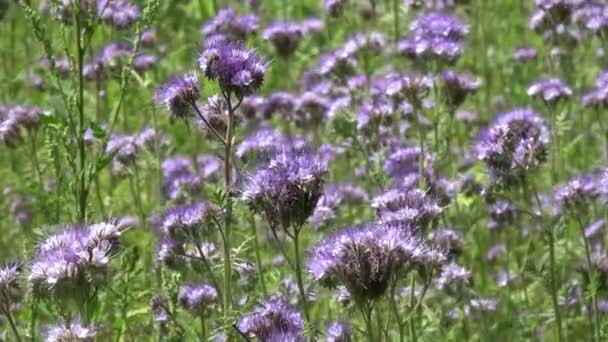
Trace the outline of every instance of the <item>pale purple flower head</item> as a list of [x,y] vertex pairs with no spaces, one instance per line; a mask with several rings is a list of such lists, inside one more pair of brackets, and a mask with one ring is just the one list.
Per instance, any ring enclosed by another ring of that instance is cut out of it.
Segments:
[[347,2],[347,0],[324,0],[324,8],[330,17],[334,17],[335,18],[340,17],[343,12]]
[[456,107],[460,106],[466,99],[469,95],[474,93],[479,89],[481,82],[478,78],[465,74],[460,74],[452,70],[442,72],[441,79],[443,83],[443,87],[445,94],[447,103],[451,106]]
[[443,290],[452,295],[459,295],[463,293],[466,287],[471,285],[472,275],[471,271],[453,262],[443,266],[441,273],[437,281],[437,286],[439,290]]
[[155,97],[156,103],[167,108],[171,115],[176,118],[184,118],[194,116],[193,106],[200,98],[200,92],[198,84],[198,78],[194,72],[183,76],[179,76],[172,79],[160,87],[157,91]]
[[581,102],[584,107],[589,107],[604,108],[608,107],[608,85],[603,85],[603,86],[595,88],[581,97]]
[[447,228],[443,228],[432,232],[428,239],[438,246],[440,246],[443,250],[447,251],[448,256],[455,256],[459,255],[464,251],[465,243],[465,239],[463,235],[459,232],[452,229]]
[[376,211],[378,218],[384,222],[399,222],[411,225],[416,228],[424,229],[436,218],[442,213],[443,209],[436,200],[426,193],[417,189],[410,189],[394,188],[379,195],[373,199],[371,205]]
[[348,322],[340,321],[331,323],[328,327],[327,332],[326,342],[352,342],[352,330],[351,326]]
[[104,21],[110,23],[117,28],[122,29],[129,27],[140,15],[140,10],[138,6],[130,3],[128,0],[97,0],[97,15]]
[[582,210],[591,205],[594,200],[598,198],[599,194],[598,189],[601,189],[598,186],[599,180],[596,175],[582,175],[580,176],[576,176],[572,178],[565,184],[558,187],[554,194],[555,200],[561,208],[561,213],[569,209],[578,210]]
[[264,40],[271,42],[280,57],[287,58],[293,55],[299,44],[304,34],[301,26],[299,23],[288,21],[275,21],[264,29],[263,36]]
[[10,307],[14,300],[16,300],[20,294],[20,286],[19,282],[21,274],[22,268],[22,264],[18,262],[13,262],[11,263],[6,263],[0,267],[0,304],[3,307]]
[[[385,159],[383,167],[384,173],[388,176],[396,179],[405,177],[412,174],[418,174],[420,169],[421,149],[416,146],[411,147],[399,147],[394,149]],[[424,157],[422,158],[426,159],[428,158]]]
[[178,300],[183,307],[194,315],[199,316],[205,313],[209,308],[211,306],[217,302],[218,298],[217,290],[212,286],[205,284],[191,284],[180,287],[178,295]]
[[499,200],[489,205],[489,213],[488,228],[491,230],[511,226],[515,221],[517,212],[515,206],[511,202],[504,200]]
[[245,40],[250,35],[256,32],[259,25],[259,21],[258,17],[252,14],[238,15],[234,9],[230,7],[217,11],[217,15],[205,23],[202,28],[202,33],[207,37],[220,34],[229,36],[233,39],[238,40]]
[[247,50],[238,43],[232,42],[226,42],[220,43],[212,42],[207,44],[200,56],[199,61],[200,66],[205,76],[210,80],[217,80],[224,92],[233,93],[238,97],[244,97],[252,94],[262,86],[267,65],[256,53],[254,50]]
[[118,251],[120,239],[124,228],[109,222],[84,226],[69,226],[60,232],[49,236],[37,246],[36,253],[31,262],[28,282],[36,292],[43,294],[51,294],[55,296],[72,296],[74,291],[102,280],[111,260]]
[[255,156],[261,159],[267,159],[276,154],[281,147],[285,138],[278,132],[269,128],[262,128],[244,137],[236,148],[236,155],[240,158]]
[[425,275],[430,269],[435,269],[445,260],[445,256],[438,251],[425,245],[420,239],[412,235],[411,229],[407,225],[393,224],[370,224],[363,226],[345,228],[318,243],[311,249],[308,262],[308,269],[311,276],[323,286],[334,287],[341,285],[347,288],[351,298],[357,303],[361,304],[381,297],[386,291],[391,282],[398,277],[405,275],[410,270],[425,270]]
[[536,58],[538,53],[536,48],[534,47],[522,47],[515,50],[512,56],[515,60],[522,63],[526,63],[531,61],[535,59]]
[[573,93],[572,89],[566,84],[558,78],[548,78],[546,79],[542,79],[536,82],[529,87],[527,91],[527,94],[532,97],[539,97],[544,101],[549,104],[553,104],[560,100],[569,98]]
[[277,154],[264,166],[251,176],[244,186],[242,196],[243,201],[255,212],[264,215],[273,229],[282,228],[300,229],[312,213],[321,195],[325,177],[327,173],[327,166],[316,156],[309,151],[284,151]]
[[167,209],[163,214],[160,228],[163,233],[168,236],[181,241],[201,233],[204,228],[211,222],[211,218],[213,214],[213,210],[211,206],[205,202],[196,202],[196,203],[184,205],[180,205]]
[[547,160],[549,138],[550,134],[541,116],[530,108],[517,108],[499,115],[485,137],[478,142],[476,149],[478,158],[486,163],[492,177],[506,182],[515,180],[526,172],[537,168]]
[[[241,318],[237,324],[239,331],[250,337],[254,337],[262,341],[269,341],[283,335],[283,337],[288,336],[296,337],[298,342],[303,336],[304,322],[299,312],[281,299],[270,299],[265,303],[257,307],[250,313]],[[274,341],[286,341],[280,339]]]
[[97,329],[93,326],[87,326],[78,319],[74,319],[68,323],[62,322],[49,328],[44,342],[63,342],[70,341],[89,342],[93,342],[97,334]]

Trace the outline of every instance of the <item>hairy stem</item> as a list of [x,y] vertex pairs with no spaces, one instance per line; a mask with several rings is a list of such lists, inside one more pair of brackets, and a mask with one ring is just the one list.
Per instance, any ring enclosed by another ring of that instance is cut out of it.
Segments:
[[310,316],[308,303],[306,294],[302,278],[302,272],[301,267],[299,239],[300,229],[296,229],[294,236],[293,234],[294,250],[294,260],[296,276],[298,288],[300,294],[301,300],[301,305],[302,305],[306,320],[311,325],[311,320]]
[[260,286],[261,287],[264,298],[268,298],[268,295],[264,279],[264,274],[262,262],[261,258],[260,249],[259,243],[254,214],[252,213],[249,218],[249,222],[251,233],[253,236],[254,245],[256,261],[256,269],[257,269]]

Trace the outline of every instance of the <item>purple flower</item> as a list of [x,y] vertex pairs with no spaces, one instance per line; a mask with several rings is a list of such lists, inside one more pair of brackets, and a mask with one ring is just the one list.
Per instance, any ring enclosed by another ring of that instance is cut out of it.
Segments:
[[584,107],[589,107],[606,108],[608,105],[608,86],[603,86],[594,89],[581,97],[581,102]]
[[334,322],[330,324],[327,330],[327,335],[326,342],[350,342],[352,339],[352,329],[350,324],[346,322],[340,321],[338,322]]
[[608,28],[608,6],[606,3],[591,1],[579,1],[578,6],[573,10],[571,18],[573,22],[578,24],[590,32],[601,34],[606,32]]
[[378,218],[384,222],[400,222],[411,225],[416,228],[424,228],[432,222],[443,210],[439,203],[423,191],[416,189],[407,190],[407,189],[396,188],[387,191],[374,198],[371,205],[376,211]]
[[210,306],[217,302],[218,296],[217,290],[211,286],[206,284],[191,284],[180,287],[178,295],[178,299],[181,305],[195,316],[199,316],[205,313]]
[[198,202],[188,205],[180,205],[168,209],[163,213],[161,225],[161,231],[166,235],[179,241],[183,241],[189,237],[195,236],[201,233],[203,228],[210,224],[213,213],[213,208],[208,204],[204,202]]
[[318,229],[336,218],[336,211],[343,205],[354,206],[368,202],[368,195],[365,190],[355,185],[346,183],[333,183],[324,185],[323,195],[320,198],[314,211],[309,221],[311,222],[312,226]]
[[20,293],[19,279],[21,275],[22,267],[21,263],[13,262],[15,263],[6,263],[0,267],[0,306],[3,308],[10,308],[13,301],[17,298]]
[[144,71],[150,69],[155,66],[158,62],[158,58],[154,55],[148,54],[140,54],[136,56],[135,57],[133,63],[134,68],[139,71]]
[[264,118],[269,118],[273,116],[273,114],[278,112],[280,114],[284,117],[290,117],[292,116],[298,101],[296,95],[286,92],[275,92],[268,96],[265,102],[262,107],[262,113]]
[[128,27],[140,16],[140,11],[138,6],[132,4],[127,0],[97,0],[97,15],[103,20],[112,23],[116,28],[123,29]]
[[182,76],[176,77],[160,87],[157,91],[155,97],[156,103],[160,105],[165,106],[172,116],[176,118],[184,118],[193,116],[193,106],[200,98],[200,93],[198,85],[198,77],[193,73]]
[[466,99],[468,95],[477,91],[481,84],[480,80],[477,78],[469,75],[459,74],[451,70],[441,73],[441,79],[443,83],[447,102],[450,106],[457,107],[461,105]]
[[250,95],[260,88],[263,83],[267,65],[257,56],[254,50],[245,50],[240,44],[231,42],[223,43],[212,43],[208,44],[201,54],[199,61],[200,67],[207,78],[211,80],[217,80],[224,92],[233,93],[240,98],[244,96]]
[[526,63],[535,59],[537,55],[537,49],[534,47],[521,47],[514,51],[513,55],[513,59],[522,63]]
[[321,195],[325,175],[327,174],[327,166],[309,151],[291,152],[285,151],[276,155],[264,166],[251,176],[243,188],[242,199],[254,212],[264,215],[273,230],[280,227],[284,229],[291,228],[295,230],[300,229],[312,213]]
[[372,224],[364,226],[343,228],[332,236],[321,241],[311,249],[308,264],[310,275],[323,286],[334,287],[338,285],[345,286],[353,300],[360,304],[379,298],[384,294],[392,281],[406,274],[408,270],[421,269],[425,270],[434,269],[443,262],[445,256],[437,251],[428,247],[418,238],[412,235],[411,231],[407,226],[399,225]]
[[540,115],[529,108],[517,108],[499,115],[492,127],[476,146],[478,158],[485,162],[493,178],[502,180],[507,182],[516,179],[528,171],[535,169],[547,160],[549,137],[549,131]]
[[62,342],[69,341],[92,342],[94,341],[97,334],[97,329],[93,326],[86,326],[78,318],[67,323],[62,322],[49,328],[45,341],[48,342]]
[[[271,338],[276,338],[281,335],[288,335],[295,336],[299,342],[303,337],[304,322],[299,312],[280,299],[271,299],[258,307],[244,317],[240,319],[237,325],[240,331],[250,337],[255,337],[261,341],[270,341]],[[281,339],[275,341],[286,341]]]
[[[420,169],[421,152],[419,147],[400,147],[395,149],[385,159],[383,167],[384,173],[388,176],[394,178],[402,178],[412,174],[418,174]],[[424,159],[428,159],[425,156]]]
[[332,76],[342,80],[351,75],[354,74],[357,62],[349,52],[343,49],[337,49],[335,51],[321,55],[319,63],[319,71],[322,76]]
[[529,87],[527,92],[529,96],[538,97],[550,104],[553,104],[561,99],[565,99],[573,95],[572,89],[567,86],[564,82],[556,78],[549,78],[547,79],[543,79],[536,82]]
[[460,254],[464,251],[465,241],[464,237],[461,232],[446,228],[442,228],[444,229],[439,229],[431,233],[429,238],[432,242],[446,251],[449,256],[456,256]]
[[287,58],[293,55],[299,44],[299,43],[303,36],[303,32],[300,24],[294,22],[282,21],[277,21],[272,23],[264,30],[263,35],[264,40],[269,41],[272,43],[279,56],[283,58]]
[[328,15],[335,18],[340,17],[346,5],[347,1],[345,0],[324,0],[324,8]]
[[140,38],[141,40],[141,44],[144,46],[151,47],[155,45],[157,41],[157,30],[154,28],[150,28],[143,31]]
[[299,96],[295,112],[294,122],[301,127],[318,127],[323,124],[327,117],[331,104],[329,99],[319,94],[312,92],[306,92]]
[[258,17],[252,14],[248,14],[239,16],[233,8],[229,7],[217,12],[217,15],[203,25],[202,32],[207,37],[220,34],[227,35],[236,40],[245,40],[250,35],[257,31],[259,23]]
[[499,243],[490,247],[486,253],[486,259],[489,261],[495,261],[501,256],[505,254],[506,254],[506,245],[503,243]]
[[493,230],[499,228],[507,227],[511,225],[515,222],[517,213],[516,209],[512,203],[504,200],[499,200],[489,206],[489,212],[490,218],[488,221],[488,229]]
[[453,262],[443,266],[441,273],[437,281],[437,286],[439,290],[443,290],[450,294],[455,295],[460,295],[464,292],[465,288],[471,285],[472,275],[471,271]]
[[120,238],[124,229],[112,223],[100,223],[87,226],[69,226],[60,232],[49,236],[37,246],[36,253],[31,262],[28,282],[35,290],[41,293],[50,293],[56,296],[73,296],[73,291],[103,279],[104,272],[113,256],[118,252]]
[[563,212],[568,209],[573,209],[582,210],[593,202],[599,196],[598,189],[598,177],[594,175],[584,175],[580,176],[576,176],[572,178],[564,185],[558,187],[554,194],[555,200],[561,207],[561,211]]

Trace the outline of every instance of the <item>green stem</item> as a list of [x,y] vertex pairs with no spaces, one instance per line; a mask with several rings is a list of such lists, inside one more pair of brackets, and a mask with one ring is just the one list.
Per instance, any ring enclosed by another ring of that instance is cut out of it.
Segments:
[[[411,274],[410,285],[410,308],[412,311],[417,310],[418,305],[416,305],[415,292],[415,286],[416,282],[415,275],[414,273]],[[408,321],[409,325],[411,341],[416,342],[417,340],[417,336],[415,322],[415,317],[414,312],[410,312],[410,317]]]
[[223,248],[224,252],[224,296],[223,300],[224,312],[225,336],[231,336],[231,325],[229,321],[231,316],[232,306],[231,284],[232,278],[231,252],[232,244],[231,238],[232,212],[232,182],[231,178],[232,172],[232,148],[233,136],[234,110],[237,109],[233,107],[231,101],[231,95],[228,93],[224,95],[228,105],[228,117],[224,140],[225,141],[224,156],[225,208],[224,244]]
[[201,336],[201,341],[205,341],[206,339],[206,326],[205,319],[203,314],[201,314],[200,317]]
[[305,316],[306,320],[309,324],[312,324],[310,316],[307,298],[303,283],[301,265],[300,254],[299,237],[300,229],[296,229],[294,236],[293,234],[294,250],[294,259],[295,268],[297,283]]
[[86,173],[86,158],[84,136],[85,129],[84,106],[84,77],[83,73],[84,61],[84,51],[81,33],[81,20],[83,16],[80,13],[82,9],[78,5],[78,10],[75,11],[77,55],[78,71],[78,111],[79,123],[77,140],[79,152],[79,188],[78,192],[79,206],[79,219],[82,223],[86,221],[87,198]]
[[592,302],[593,306],[594,312],[593,311],[594,320],[592,324],[594,326],[595,338],[596,341],[601,341],[601,329],[599,315],[599,310],[597,296],[597,291],[595,283],[595,276],[594,266],[592,262],[590,249],[588,241],[585,235],[585,228],[583,223],[580,217],[575,212],[576,219],[579,225],[581,231],[581,235],[584,242],[585,251],[585,255],[590,279],[589,283],[592,288],[590,289]]
[[20,336],[11,311],[7,302],[4,312],[6,318],[9,324],[17,342],[21,342],[22,341]]
[[405,336],[404,328],[402,319],[400,314],[398,308],[395,298],[395,285],[393,285],[391,291],[389,299],[389,303],[394,315],[397,322],[399,334],[399,342],[404,342]]
[[250,224],[251,232],[253,236],[254,245],[256,261],[256,269],[257,269],[260,286],[261,287],[264,298],[268,298],[268,295],[265,283],[264,276],[263,266],[261,258],[260,249],[254,214],[250,214],[249,222]]

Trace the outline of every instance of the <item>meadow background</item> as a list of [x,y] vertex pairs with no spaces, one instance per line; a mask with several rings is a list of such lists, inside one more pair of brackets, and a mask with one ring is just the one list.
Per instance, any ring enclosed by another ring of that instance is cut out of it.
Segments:
[[608,193],[608,80],[607,65],[608,4],[592,0],[258,0],[144,0],[18,1],[0,0],[0,206],[5,214],[0,217],[0,324],[5,341],[192,341],[196,340],[307,341],[605,341],[608,306],[608,256],[605,249]]

